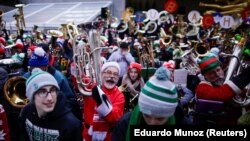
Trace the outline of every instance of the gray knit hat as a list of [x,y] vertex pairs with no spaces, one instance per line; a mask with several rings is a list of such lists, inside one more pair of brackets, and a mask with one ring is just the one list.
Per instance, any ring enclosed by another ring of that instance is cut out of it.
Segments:
[[35,92],[39,89],[44,86],[50,85],[55,86],[58,90],[61,88],[59,88],[57,80],[50,74],[47,72],[43,71],[39,68],[34,68],[32,71],[32,73],[30,77],[26,80],[26,97],[30,100],[28,101],[32,101],[33,100],[33,96]]
[[139,102],[139,107],[141,112],[148,115],[152,115],[158,117],[167,117],[167,118],[173,115],[177,106],[178,100],[177,95],[177,91],[174,83],[169,80],[169,74],[170,72],[165,67],[161,67],[156,70],[156,71],[154,75],[149,79],[142,89],[140,94],[138,104]]

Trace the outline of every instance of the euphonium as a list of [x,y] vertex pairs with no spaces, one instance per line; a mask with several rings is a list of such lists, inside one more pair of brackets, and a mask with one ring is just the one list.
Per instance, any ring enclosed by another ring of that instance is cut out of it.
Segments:
[[25,85],[26,79],[24,77],[18,76],[14,76],[7,80],[7,81],[4,86],[4,95],[7,100],[13,107],[18,108],[23,108],[28,102],[28,100],[26,96]]
[[[100,50],[103,49],[110,48],[108,47],[100,47],[100,37],[99,28],[95,29],[94,27],[87,27],[92,29],[82,29],[83,33],[75,35],[73,39],[73,54],[74,52],[73,59],[74,64],[75,62],[76,70],[76,80],[78,89],[81,94],[86,95],[91,95],[91,89],[89,89],[89,85],[96,83],[101,86],[100,70],[101,64],[100,54]],[[90,49],[88,52],[86,48],[88,45],[83,45],[80,48],[78,44],[77,46],[77,40],[82,37],[87,37],[88,44],[89,44]],[[83,26],[81,27],[85,27],[87,26]]]
[[68,23],[67,25],[66,23],[66,28],[69,35],[70,39],[73,39],[75,35],[78,35],[79,33],[77,27],[77,26],[72,23]]

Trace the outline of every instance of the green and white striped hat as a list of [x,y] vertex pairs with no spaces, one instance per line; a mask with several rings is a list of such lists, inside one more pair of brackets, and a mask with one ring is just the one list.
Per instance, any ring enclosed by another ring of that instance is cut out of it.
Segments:
[[139,107],[141,112],[148,115],[152,115],[158,117],[165,117],[167,118],[173,115],[177,106],[178,100],[177,91],[174,83],[169,80],[169,75],[170,73],[168,69],[164,67],[159,67],[156,71],[154,75],[148,80],[142,89],[140,94],[138,104],[139,102]]

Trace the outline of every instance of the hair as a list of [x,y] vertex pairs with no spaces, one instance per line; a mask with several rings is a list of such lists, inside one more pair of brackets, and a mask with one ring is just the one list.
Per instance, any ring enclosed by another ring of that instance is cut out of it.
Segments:
[[[136,80],[140,80],[142,77],[142,72],[138,71],[138,69],[136,69],[138,73],[138,78],[137,76]],[[131,69],[127,71],[127,75],[130,80],[131,80],[131,78],[129,74]]]

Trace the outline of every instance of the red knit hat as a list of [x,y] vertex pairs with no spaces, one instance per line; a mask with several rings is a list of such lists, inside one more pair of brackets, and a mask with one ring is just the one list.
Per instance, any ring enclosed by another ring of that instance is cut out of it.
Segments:
[[5,52],[4,48],[2,47],[0,47],[0,54],[4,54]]
[[205,57],[198,63],[202,74],[203,74],[215,68],[216,68],[216,67],[221,65],[221,62],[214,56],[207,56]]
[[172,60],[167,61],[169,62],[164,62],[163,65],[165,67],[168,69],[175,69],[175,62]]
[[143,70],[142,69],[142,68],[141,64],[134,62],[132,62],[129,67],[128,70],[133,69],[131,68],[135,68],[139,71]]

